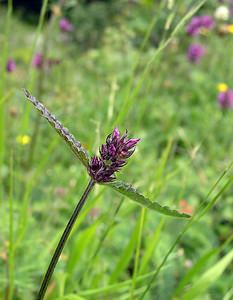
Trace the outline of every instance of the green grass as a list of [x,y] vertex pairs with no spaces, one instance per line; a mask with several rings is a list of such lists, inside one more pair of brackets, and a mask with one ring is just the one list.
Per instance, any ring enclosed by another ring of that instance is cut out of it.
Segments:
[[[46,21],[46,10],[51,4],[44,0],[37,25],[30,24],[20,17],[21,13],[9,0],[8,6],[0,9],[1,74],[0,87],[0,169],[1,173],[0,226],[0,300],[34,299],[55,247],[70,216],[88,181],[88,176],[83,166],[51,127],[27,104],[21,89],[25,87],[51,110],[87,149],[90,154],[96,153],[100,145],[116,125],[123,131],[127,128],[132,137],[141,137],[141,141],[126,167],[117,175],[118,179],[131,183],[150,199],[179,210],[179,201],[185,199],[195,212],[190,220],[172,218],[141,207],[106,186],[96,186],[76,223],[48,288],[47,300],[103,300],[117,299],[137,300],[198,299],[229,300],[232,296],[232,152],[232,110],[221,110],[217,102],[217,84],[224,81],[232,88],[233,76],[231,71],[233,43],[231,35],[220,36],[217,29],[220,23],[208,34],[193,38],[186,36],[185,29],[187,21],[195,14],[213,14],[217,4],[211,4],[206,1],[181,1],[166,2],[142,1],[137,4],[120,1],[116,4],[96,3],[86,7],[80,4],[62,12],[69,15],[75,24],[75,33],[67,37],[59,32],[59,16],[53,16],[52,20]],[[46,57],[59,58],[60,63],[45,71],[36,70],[30,65],[33,54],[42,51]],[[207,49],[206,55],[198,65],[190,64],[185,55],[190,42],[203,43]],[[104,26],[94,22],[97,12],[110,11],[114,5],[115,13],[111,19],[103,18]],[[3,72],[8,57],[16,59],[17,69],[11,73]],[[17,142],[17,136],[25,134],[31,136],[31,143],[23,146]],[[99,41],[93,46],[94,39]]]

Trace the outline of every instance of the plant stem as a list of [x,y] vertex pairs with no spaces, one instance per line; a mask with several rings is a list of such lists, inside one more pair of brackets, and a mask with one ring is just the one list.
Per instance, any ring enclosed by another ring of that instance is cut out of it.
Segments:
[[88,196],[90,192],[94,186],[95,182],[91,179],[75,209],[68,223],[67,224],[65,229],[57,246],[54,253],[42,282],[39,292],[36,298],[36,300],[43,300],[45,294],[50,280],[51,278],[60,256],[63,249],[75,222],[82,208],[85,203]]

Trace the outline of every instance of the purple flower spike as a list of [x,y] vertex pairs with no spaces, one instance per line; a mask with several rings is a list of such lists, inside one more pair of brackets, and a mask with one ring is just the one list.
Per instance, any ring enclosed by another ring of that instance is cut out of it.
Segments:
[[205,49],[202,45],[198,44],[191,44],[188,50],[187,56],[190,62],[191,62],[195,64],[199,63],[201,59],[205,54]]
[[114,180],[115,178],[113,174],[114,172],[113,168],[111,169],[107,167],[104,163],[105,162],[96,156],[94,156],[91,160],[89,164],[89,169],[88,167],[89,175],[97,182],[110,182]]
[[114,173],[118,171],[126,164],[126,160],[134,153],[136,145],[140,140],[136,138],[132,139],[128,139],[127,132],[122,136],[120,134],[118,128],[115,128],[112,134],[109,135],[106,140],[106,144],[102,144],[100,151],[100,157],[94,156],[91,160],[89,164],[88,170],[89,174],[95,181],[100,183],[103,182],[109,182],[114,181],[115,177]]
[[72,23],[66,18],[62,18],[60,21],[59,26],[60,26],[60,30],[63,32],[69,32],[73,31],[74,28]]
[[7,62],[7,64],[6,68],[7,72],[11,73],[12,72],[16,69],[16,64],[14,60],[13,59],[9,59]]
[[218,95],[218,100],[219,104],[222,108],[227,109],[233,108],[233,90],[229,89],[224,92],[220,92]]
[[41,69],[43,65],[43,55],[44,54],[39,53],[35,54],[35,55],[32,62],[33,67],[38,68],[36,69]]

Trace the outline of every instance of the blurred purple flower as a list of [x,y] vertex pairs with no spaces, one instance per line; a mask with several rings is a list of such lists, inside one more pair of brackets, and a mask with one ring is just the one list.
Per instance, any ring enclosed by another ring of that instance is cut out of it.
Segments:
[[60,29],[61,31],[65,32],[69,32],[73,31],[74,28],[72,23],[66,18],[62,18],[59,23]]
[[61,60],[53,58],[49,58],[46,60],[44,60],[44,58],[43,54],[40,53],[36,53],[34,57],[32,63],[33,67],[37,68],[38,69],[48,69],[55,65],[59,64]]
[[213,28],[215,23],[214,24],[214,20],[211,16],[207,15],[204,15],[200,17],[201,28],[202,27],[207,29],[211,29]]
[[204,28],[209,30],[213,28],[214,26],[214,21],[212,17],[207,15],[203,15],[205,16],[197,16],[193,17],[187,26],[186,31],[190,36],[195,36],[199,34],[201,29]]
[[14,60],[10,58],[11,59],[8,59],[6,67],[7,72],[11,73],[12,72],[16,69],[16,64]]
[[193,17],[187,26],[186,30],[187,32],[190,36],[194,36],[199,34],[200,26],[200,18],[198,17]]
[[201,59],[205,54],[205,49],[202,45],[198,44],[191,44],[188,49],[187,56],[190,62],[194,63],[195,64],[199,63]]
[[218,102],[221,107],[225,109],[233,108],[233,90],[229,89],[224,92],[220,92],[218,95]]
[[44,54],[39,53],[35,54],[35,55],[32,62],[33,67],[38,68],[36,69],[41,69],[43,65],[43,55]]
[[233,18],[233,1],[232,4],[230,6],[230,14]]
[[127,132],[121,137],[119,130],[115,128],[112,134],[109,135],[106,140],[106,144],[102,145],[100,152],[100,157],[94,156],[91,160],[89,164],[88,171],[90,176],[97,182],[109,182],[114,181],[115,177],[114,173],[118,171],[126,164],[126,160],[134,153],[136,145],[140,140],[139,138],[133,139],[128,139]]

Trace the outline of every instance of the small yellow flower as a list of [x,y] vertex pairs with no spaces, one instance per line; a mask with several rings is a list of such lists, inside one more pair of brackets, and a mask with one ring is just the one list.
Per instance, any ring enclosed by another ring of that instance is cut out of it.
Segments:
[[228,90],[228,86],[224,83],[219,83],[217,86],[218,91],[221,92],[226,92]]
[[61,16],[61,7],[58,5],[55,4],[51,6],[51,9],[54,15],[58,17]]
[[29,144],[31,139],[30,136],[26,135],[18,135],[16,139],[18,143],[22,145],[26,145]]
[[227,30],[228,32],[233,34],[233,24],[227,26]]

